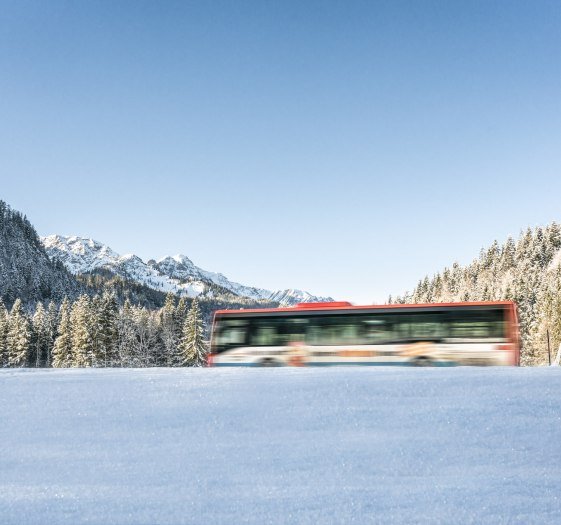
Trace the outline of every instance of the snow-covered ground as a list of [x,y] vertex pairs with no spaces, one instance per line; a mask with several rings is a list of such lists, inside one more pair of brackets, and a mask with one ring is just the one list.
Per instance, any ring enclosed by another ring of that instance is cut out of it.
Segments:
[[282,369],[5,370],[0,371],[0,522],[4,524],[172,524],[391,523],[556,524],[561,523],[561,369],[386,368]]

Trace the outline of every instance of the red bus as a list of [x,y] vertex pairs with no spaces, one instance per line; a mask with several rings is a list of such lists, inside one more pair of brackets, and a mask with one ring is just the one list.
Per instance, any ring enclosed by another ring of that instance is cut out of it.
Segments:
[[373,365],[436,366],[471,365],[476,366],[492,365],[519,366],[520,348],[516,304],[509,301],[498,302],[477,302],[354,306],[346,302],[318,303],[304,303],[288,308],[235,310],[220,310],[215,313],[211,341],[210,366],[292,366]]

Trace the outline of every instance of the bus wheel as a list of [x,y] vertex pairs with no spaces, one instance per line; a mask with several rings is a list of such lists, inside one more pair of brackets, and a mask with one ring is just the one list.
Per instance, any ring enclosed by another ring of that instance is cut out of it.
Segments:
[[412,361],[413,365],[413,366],[420,367],[428,367],[433,366],[433,362],[432,361],[429,357],[423,356],[419,356]]
[[281,365],[275,360],[271,358],[265,358],[259,362],[259,366],[264,367],[277,367]]

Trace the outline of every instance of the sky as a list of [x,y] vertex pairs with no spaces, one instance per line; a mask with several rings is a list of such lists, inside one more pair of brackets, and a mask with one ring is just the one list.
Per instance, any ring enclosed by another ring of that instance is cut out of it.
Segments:
[[384,302],[388,295],[411,290],[419,279],[455,262],[469,263],[482,247],[532,226],[561,220],[561,3],[540,1],[341,1],[81,2],[0,0],[0,198],[26,214],[42,236],[55,233],[95,238],[121,253],[135,253],[145,260],[182,252],[204,269],[218,271],[241,283],[272,289],[297,288],[358,303]]

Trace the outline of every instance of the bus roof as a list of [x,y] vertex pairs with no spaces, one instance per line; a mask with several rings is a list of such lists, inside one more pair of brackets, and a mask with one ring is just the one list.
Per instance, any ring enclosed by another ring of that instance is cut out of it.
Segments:
[[443,308],[472,307],[501,307],[499,306],[514,308],[516,304],[512,301],[482,301],[480,302],[463,302],[441,303],[401,304],[365,305],[353,305],[347,302],[304,303],[291,307],[255,309],[223,310],[217,310],[214,315],[264,314],[279,313],[321,311],[353,311],[358,310],[367,311],[401,309]]

